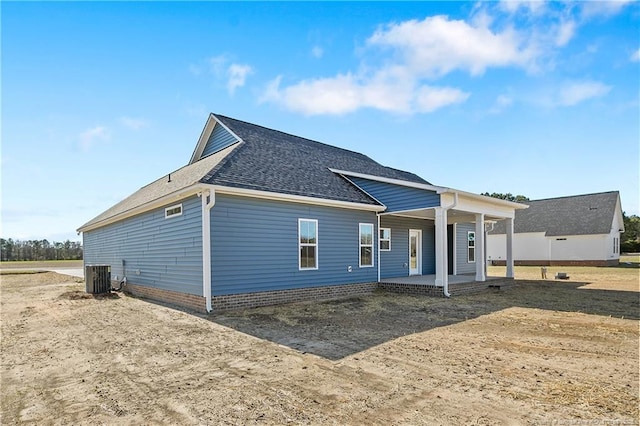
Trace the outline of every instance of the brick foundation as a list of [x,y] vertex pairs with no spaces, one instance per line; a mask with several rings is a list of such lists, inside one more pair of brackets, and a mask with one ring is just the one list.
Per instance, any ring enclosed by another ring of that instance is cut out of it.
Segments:
[[217,296],[212,298],[213,311],[219,311],[256,307],[306,301],[328,300],[370,295],[377,289],[377,283],[359,283],[353,284],[315,287],[287,290],[282,290],[233,295]]
[[388,292],[404,294],[417,295],[423,295],[444,297],[443,288],[433,285],[407,284],[383,283],[378,283],[378,288]]
[[[271,291],[220,296],[212,296],[212,307],[214,312],[307,301],[322,301],[370,295],[377,290],[403,294],[432,296],[433,297],[444,297],[443,288],[432,285],[381,283],[370,282],[366,283],[351,284]],[[201,313],[206,313],[206,299],[201,296],[154,288],[135,284],[127,283],[123,290],[132,295],[172,305]],[[519,283],[513,279],[504,278],[491,280],[483,282],[473,282],[449,285],[449,291],[452,296],[479,292],[492,288],[507,288]],[[117,286],[117,282],[113,282],[113,286]]]
[[[206,301],[204,297],[200,296],[156,288],[128,283],[122,290],[135,296],[149,299],[185,308],[199,312],[206,313]],[[118,285],[116,282],[114,286]]]
[[[613,259],[611,260],[514,260],[514,266],[596,266],[600,267],[605,266],[615,266],[619,265],[619,259]],[[506,266],[506,261],[502,260],[492,260],[492,266]]]

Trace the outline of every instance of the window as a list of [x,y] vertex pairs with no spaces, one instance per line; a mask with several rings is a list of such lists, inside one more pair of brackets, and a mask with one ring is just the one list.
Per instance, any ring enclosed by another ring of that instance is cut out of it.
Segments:
[[318,269],[318,224],[317,220],[311,219],[299,219],[299,270],[309,270]]
[[374,228],[373,224],[361,223],[359,226],[359,242],[360,256],[359,267],[373,267],[373,240]]
[[475,232],[473,231],[468,231],[468,262],[471,263],[475,262]]
[[613,242],[613,253],[615,254],[619,252],[619,239],[616,237],[614,237]]
[[165,208],[165,218],[177,217],[178,216],[182,215],[182,204],[178,204],[170,207]]
[[380,236],[379,238],[380,250],[383,251],[390,251],[391,249],[391,229],[389,228],[380,228],[379,232]]

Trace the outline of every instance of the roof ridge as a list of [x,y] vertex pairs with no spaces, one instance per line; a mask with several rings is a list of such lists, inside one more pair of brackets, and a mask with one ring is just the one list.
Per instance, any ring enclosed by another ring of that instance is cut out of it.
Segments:
[[[216,118],[220,117],[224,119],[232,120],[237,122],[271,131],[282,134],[287,136],[325,146],[342,151],[353,153],[366,158],[372,161],[376,161],[370,157],[360,152],[348,149],[311,139],[276,129],[253,123],[246,121],[223,115],[219,114],[212,113]],[[384,167],[388,167],[379,163],[377,163]]]
[[526,203],[539,201],[560,200],[558,199],[574,198],[590,196],[598,195],[611,194],[615,193],[619,194],[619,190],[611,190],[613,191],[608,191],[593,193],[583,194],[573,195],[554,197],[540,199],[532,200],[527,201]]

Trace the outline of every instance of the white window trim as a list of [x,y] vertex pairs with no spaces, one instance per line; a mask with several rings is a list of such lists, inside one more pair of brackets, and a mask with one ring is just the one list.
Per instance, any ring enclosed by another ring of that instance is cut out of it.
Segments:
[[[313,219],[299,218],[298,221],[298,269],[301,271],[318,270],[319,264],[319,236],[318,219]],[[316,240],[315,244],[307,243],[301,243],[300,239],[301,223],[304,222],[315,222]],[[304,246],[315,246],[315,267],[301,267],[301,248]]]
[[[183,208],[182,203],[174,205],[165,208],[165,219],[177,217],[182,215],[183,213]],[[173,213],[169,214],[169,211],[177,208],[179,207],[181,212],[177,213]]]
[[[467,263],[475,263],[476,261],[476,249],[475,245],[476,241],[475,236],[475,231],[467,231]],[[472,246],[468,243],[470,243],[469,237],[472,233],[474,237],[473,242],[474,240],[474,245]],[[474,259],[472,260],[469,259],[469,249],[470,249],[473,248],[473,255]]]
[[[379,230],[378,234],[386,230],[389,234],[389,238],[388,239],[384,239],[381,237],[379,237],[379,243],[380,251],[391,251],[391,228],[384,228],[380,227]],[[389,248],[387,249],[382,248],[382,242],[384,241],[388,241],[389,243]]]
[[[375,265],[374,254],[373,256],[375,245],[375,237],[374,239],[375,231],[375,227],[373,223],[359,223],[358,232],[358,244],[359,250],[358,248],[359,268],[373,268]],[[370,245],[366,244],[364,246],[361,242],[362,238],[361,237],[361,225],[366,225],[371,226],[372,232],[372,240]],[[361,255],[361,251],[363,247],[370,247],[372,255],[371,256],[371,265],[364,265],[361,263],[362,259]]]

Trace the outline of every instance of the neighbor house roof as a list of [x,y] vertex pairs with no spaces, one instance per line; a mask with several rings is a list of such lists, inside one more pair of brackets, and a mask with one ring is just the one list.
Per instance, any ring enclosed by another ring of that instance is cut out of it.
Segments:
[[381,205],[337,173],[332,172],[330,168],[344,170],[411,182],[425,184],[430,183],[414,174],[383,166],[362,154],[227,117],[213,114],[209,117],[221,123],[238,137],[239,141],[213,154],[201,158],[141,188],[133,194],[80,227],[80,232],[102,226],[126,216],[132,216],[159,201],[166,201],[168,197],[194,187],[199,183],[315,198],[377,206]]
[[331,169],[338,169],[412,182],[428,184],[425,180],[414,174],[383,166],[363,154],[329,145],[268,128],[219,115],[213,116],[242,140],[242,144],[217,171],[202,181],[204,183],[287,194],[307,196],[325,199],[370,204],[379,204]]
[[[514,233],[544,232],[546,236],[609,234],[618,203],[619,191],[608,192],[528,201],[529,208],[524,210],[516,210],[514,222]],[[489,234],[505,234],[505,222],[500,220]]]

